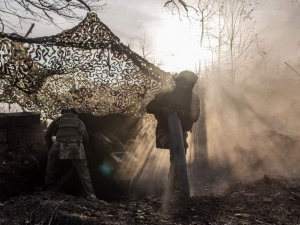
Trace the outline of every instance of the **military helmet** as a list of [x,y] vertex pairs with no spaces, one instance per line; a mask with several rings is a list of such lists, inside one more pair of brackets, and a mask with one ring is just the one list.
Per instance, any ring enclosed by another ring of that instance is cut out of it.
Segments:
[[173,80],[176,82],[179,82],[183,80],[187,81],[194,84],[197,82],[198,76],[194,73],[190,71],[184,71],[180,72],[180,73],[173,76]]

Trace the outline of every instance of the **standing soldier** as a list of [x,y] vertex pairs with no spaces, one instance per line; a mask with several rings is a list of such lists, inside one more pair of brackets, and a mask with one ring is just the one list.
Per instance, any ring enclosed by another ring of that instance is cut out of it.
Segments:
[[[78,118],[76,109],[72,108],[67,109],[62,109],[62,116],[53,121],[48,128],[46,133],[45,138],[49,151],[46,171],[45,186],[47,187],[53,185],[55,180],[57,177],[56,175],[58,171],[58,163],[59,159],[66,159],[70,160],[77,171],[84,191],[88,199],[92,200],[96,199],[92,185],[90,174],[87,165],[86,156],[84,148],[83,142],[88,143],[88,135],[85,127],[82,121]],[[53,144],[52,137],[57,136],[55,141]]]
[[[164,90],[160,93],[156,95],[154,99],[147,105],[147,112],[155,115],[157,120],[156,137],[156,148],[170,149],[170,160],[171,164],[169,172],[168,190],[168,194],[174,193],[176,184],[178,184],[180,193],[180,197],[189,197],[190,195],[189,187],[186,170],[185,154],[188,147],[187,141],[188,131],[191,131],[192,126],[198,119],[200,111],[200,102],[199,98],[192,90],[197,81],[197,75],[189,71],[184,71],[173,77],[176,85],[174,88],[168,90]],[[171,140],[178,142],[178,140],[174,140],[170,133],[174,131],[169,129],[171,116],[170,115],[176,112],[179,119],[179,129],[180,127],[180,122],[182,131],[178,131],[183,140],[179,140],[182,144],[181,150],[175,150],[174,145]],[[184,160],[179,159],[181,154]],[[182,151],[182,154],[177,152]],[[182,168],[184,171],[182,174]],[[181,175],[185,173],[185,175]]]

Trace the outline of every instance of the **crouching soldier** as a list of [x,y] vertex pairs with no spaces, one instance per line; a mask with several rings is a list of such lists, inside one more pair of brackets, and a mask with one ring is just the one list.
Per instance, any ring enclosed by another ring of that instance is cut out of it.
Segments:
[[[173,88],[168,90],[164,90],[160,93],[156,95],[154,99],[147,105],[147,112],[155,115],[157,120],[156,137],[156,148],[170,149],[170,161],[171,163],[169,172],[168,189],[168,194],[174,193],[176,185],[179,187],[180,197],[189,197],[190,193],[187,175],[185,156],[188,145],[186,140],[188,135],[187,132],[190,131],[193,125],[198,119],[200,111],[200,101],[198,96],[192,92],[192,90],[196,83],[198,77],[192,72],[188,71],[184,71],[173,77],[176,86]],[[179,128],[181,122],[182,133],[179,129],[179,136],[184,137],[180,140],[182,148],[178,150],[177,145],[174,149],[174,142],[172,147],[170,131],[174,131],[169,129],[170,121],[170,114],[176,112],[177,114],[176,118],[179,118]]]
[[[58,167],[58,163],[59,159],[64,159],[71,160],[72,164],[76,169],[78,174],[84,191],[88,199],[92,200],[96,199],[92,185],[90,174],[87,166],[87,162],[83,142],[88,143],[88,135],[85,127],[82,121],[78,118],[76,109],[72,108],[68,109],[62,109],[62,116],[53,121],[48,128],[45,136],[45,140],[49,150],[48,159],[46,171],[45,184],[46,188],[54,184],[57,177]],[[57,136],[55,141],[53,144],[52,137]]]

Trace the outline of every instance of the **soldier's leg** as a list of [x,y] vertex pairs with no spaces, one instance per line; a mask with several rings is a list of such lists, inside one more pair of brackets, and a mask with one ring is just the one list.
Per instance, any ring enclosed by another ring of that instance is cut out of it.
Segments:
[[59,155],[58,157],[59,151],[59,144],[60,143],[54,142],[48,154],[48,158],[46,170],[45,182],[46,186],[48,184],[53,184],[55,181],[57,177],[58,168],[59,162]]
[[72,163],[76,169],[78,173],[82,186],[87,196],[94,195],[94,191],[92,185],[90,174],[87,165],[87,161],[84,159],[72,159]]

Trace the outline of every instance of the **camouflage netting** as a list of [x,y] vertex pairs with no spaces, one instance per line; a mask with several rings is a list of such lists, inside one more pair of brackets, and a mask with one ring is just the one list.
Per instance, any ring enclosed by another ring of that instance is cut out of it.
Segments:
[[17,35],[0,33],[0,102],[17,103],[31,111],[41,112],[43,117],[55,118],[63,107],[76,107],[83,112],[89,112],[95,115],[104,115],[112,113],[119,113],[134,116],[139,116],[143,113],[145,106],[151,99],[163,86],[168,84],[171,75],[159,69],[132,51],[126,46],[120,42],[119,38],[112,33],[107,26],[100,21],[95,13],[88,13],[87,18],[74,28],[53,36],[36,38],[25,38]]

